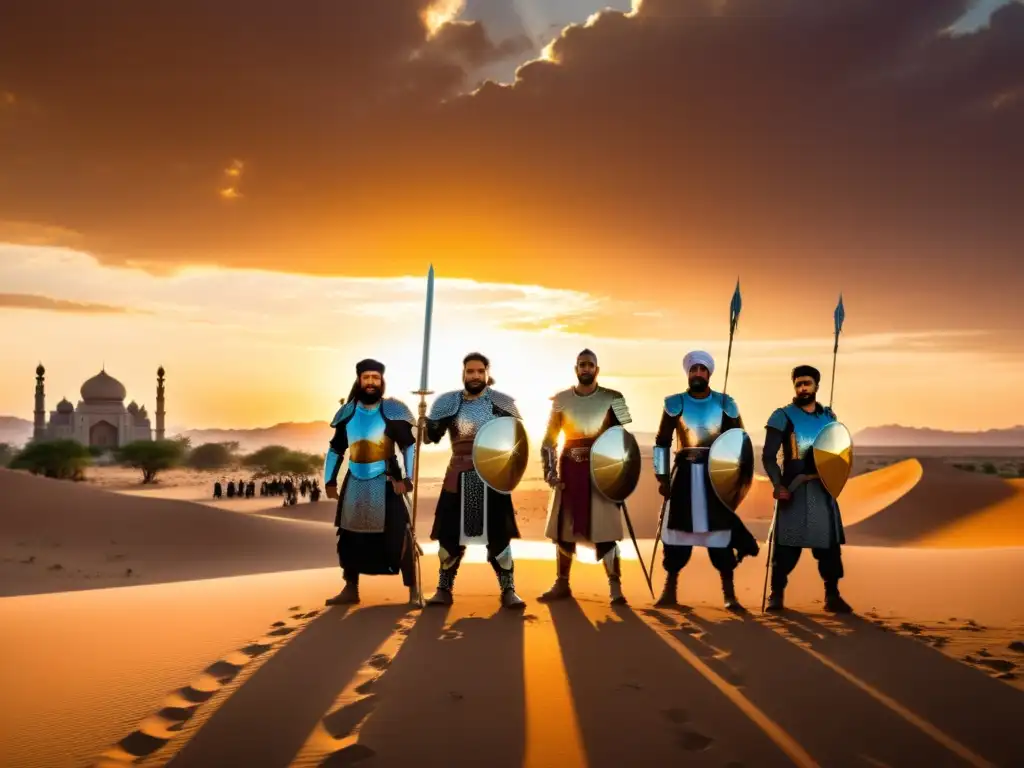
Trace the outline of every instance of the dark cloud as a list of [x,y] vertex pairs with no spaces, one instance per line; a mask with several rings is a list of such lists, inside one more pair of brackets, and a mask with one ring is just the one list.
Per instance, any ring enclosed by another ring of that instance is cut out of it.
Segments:
[[[566,28],[552,49],[555,60],[524,65],[514,86],[487,85],[470,95],[452,98],[472,77],[472,68],[503,54],[480,23],[452,24],[428,41],[421,17],[426,1],[273,3],[179,2],[62,4],[49,0],[16,0],[0,33],[0,89],[39,109],[0,113],[0,217],[72,228],[104,259],[195,260],[347,274],[420,273],[427,257],[444,273],[700,303],[686,292],[721,279],[725,303],[738,272],[757,304],[796,286],[832,301],[840,288],[882,328],[896,317],[909,326],[1016,324],[1015,292],[1023,279],[1024,216],[1024,4],[1006,6],[977,34],[952,38],[943,32],[965,12],[965,0],[646,0],[636,14],[604,13],[594,23]],[[240,199],[220,199],[222,174],[235,157],[246,163]],[[800,312],[777,322],[802,326]]]
[[28,294],[20,294],[0,293],[0,309],[28,309],[80,314],[110,314],[133,313],[138,311],[127,308],[101,304],[70,301],[43,296]]

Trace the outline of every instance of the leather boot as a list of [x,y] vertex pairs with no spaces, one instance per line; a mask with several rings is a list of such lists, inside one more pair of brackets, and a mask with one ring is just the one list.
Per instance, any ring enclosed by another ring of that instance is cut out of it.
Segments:
[[550,589],[537,598],[542,602],[548,602],[571,598],[572,594],[569,582],[569,576],[573,559],[571,554],[565,553],[560,547],[556,551],[557,574],[554,583]]
[[854,612],[852,608],[841,596],[839,592],[837,583],[832,582],[825,585],[825,598],[824,609],[826,612],[847,614]]
[[427,605],[436,606],[449,606],[453,604],[453,592],[454,582],[457,570],[457,565],[450,568],[446,568],[442,566],[439,570],[439,577],[437,590],[432,597],[427,600]]
[[660,596],[654,605],[657,607],[670,607],[678,605],[677,598],[677,586],[679,573],[677,571],[666,574],[666,579],[664,588]]
[[724,604],[726,609],[731,611],[738,612],[744,610],[742,606],[738,601],[735,594],[733,572],[721,573],[722,588],[724,599]]
[[604,566],[609,580],[610,600],[612,605],[623,605],[628,602],[622,592],[621,585],[621,561],[619,555],[618,545],[603,557]]
[[348,581],[341,592],[325,601],[325,606],[343,605],[358,604],[360,601],[358,590],[358,585],[354,582]]
[[785,610],[784,601],[784,589],[772,587],[766,607],[766,611],[779,612]]

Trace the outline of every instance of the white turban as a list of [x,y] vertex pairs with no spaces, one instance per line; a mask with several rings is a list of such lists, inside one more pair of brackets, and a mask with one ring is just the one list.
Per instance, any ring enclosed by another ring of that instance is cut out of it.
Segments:
[[683,363],[684,370],[688,374],[691,369],[694,365],[701,364],[708,368],[709,374],[713,374],[715,366],[713,357],[708,352],[699,350],[689,352],[684,358]]

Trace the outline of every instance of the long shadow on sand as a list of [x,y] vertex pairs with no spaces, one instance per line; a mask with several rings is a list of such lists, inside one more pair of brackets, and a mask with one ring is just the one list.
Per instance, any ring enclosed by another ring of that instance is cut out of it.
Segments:
[[[887,635],[869,624],[864,627],[873,637],[848,634],[839,642],[850,642],[847,659],[832,661],[836,646],[815,653],[806,640],[812,636],[805,623],[791,620],[755,619],[751,614],[719,618],[690,612],[670,634],[713,667],[742,685],[744,694],[807,749],[821,765],[953,766],[988,765],[977,753],[991,760],[1008,751],[996,744],[983,742],[986,735],[980,731],[968,742],[973,750],[957,751],[953,735],[940,729],[970,715],[971,704],[957,698],[960,685],[971,692],[969,698],[992,702],[993,706],[1009,706],[1004,719],[1010,719],[1013,709],[1005,694],[1017,692],[975,673],[976,680],[967,680],[958,667],[926,647],[903,646],[911,641]],[[909,693],[907,682],[915,677],[921,687],[917,695],[890,707],[896,699]],[[926,711],[918,708],[928,696],[937,699]],[[919,652],[933,653],[933,659],[921,660]]]
[[262,666],[216,710],[169,764],[176,767],[243,766],[247,768],[278,768],[289,764],[322,716],[363,663],[393,630],[408,610],[403,606],[373,606],[349,612],[333,609],[322,614]]
[[569,600],[549,604],[571,690],[580,733],[591,768],[636,765],[791,766],[790,760],[720,692],[667,645],[629,608]]
[[[373,765],[401,765],[488,766],[492,768],[521,768],[524,757],[525,736],[524,651],[524,615],[498,608],[492,615],[459,617],[444,627],[445,608],[427,607],[378,688],[374,711],[361,728],[358,742],[374,752]],[[433,631],[420,631],[423,624]]]
[[796,640],[840,667],[863,684],[893,700],[969,750],[1001,765],[1024,765],[1024,693],[946,656],[942,652],[909,638],[893,634],[857,616],[833,618],[786,613],[778,621]]

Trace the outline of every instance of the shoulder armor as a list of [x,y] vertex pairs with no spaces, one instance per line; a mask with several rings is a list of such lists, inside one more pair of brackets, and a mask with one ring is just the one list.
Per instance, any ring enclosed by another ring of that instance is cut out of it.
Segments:
[[503,411],[516,418],[521,418],[515,402],[511,396],[491,388],[489,395],[493,404]]
[[381,407],[382,413],[385,419],[392,421],[405,421],[415,426],[415,420],[411,411],[405,403],[395,398],[385,398],[382,402]]
[[677,417],[682,413],[683,407],[682,394],[674,394],[665,398],[664,405],[664,409],[667,414],[672,417]]
[[552,410],[556,412],[564,411],[566,407],[566,402],[572,393],[572,389],[568,388],[557,393],[551,397],[552,405]]
[[838,419],[831,407],[827,406],[823,406],[823,412],[826,416],[831,418],[833,420],[838,421]]
[[736,402],[728,393],[721,396],[722,402],[722,407],[725,414],[730,418],[734,419],[739,417],[739,410]]
[[330,426],[332,427],[336,427],[341,423],[351,418],[354,413],[356,405],[355,401],[350,401],[342,405],[339,409],[332,420]]
[[632,419],[625,399],[621,392],[613,389],[609,389],[605,388],[605,392],[611,397],[611,408],[618,422],[623,425],[631,423]]
[[773,411],[768,420],[766,426],[769,428],[773,428],[781,432],[785,432],[789,418],[785,408],[778,408]]
[[458,411],[462,402],[462,393],[459,389],[443,393],[436,398],[432,404],[428,417],[432,421],[437,421],[454,416]]

